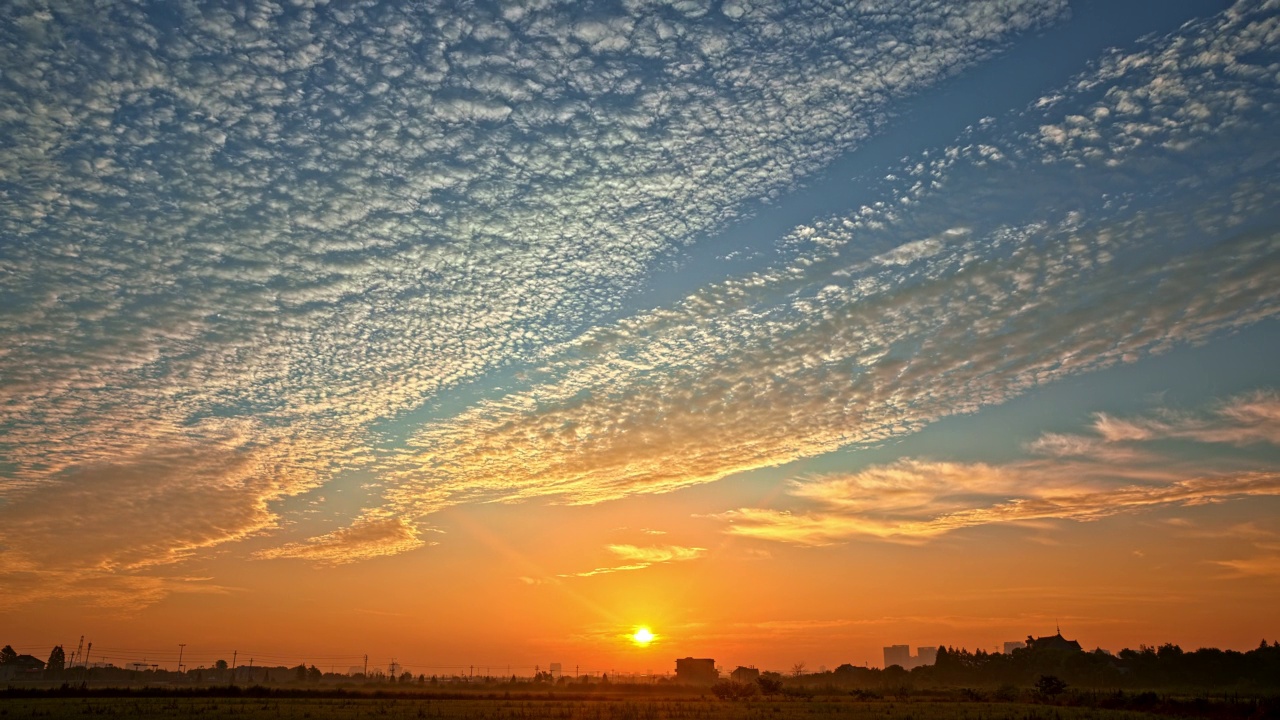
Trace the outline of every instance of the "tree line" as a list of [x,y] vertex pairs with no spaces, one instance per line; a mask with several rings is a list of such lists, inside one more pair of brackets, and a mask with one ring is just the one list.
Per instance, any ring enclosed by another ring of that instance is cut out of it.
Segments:
[[[868,688],[901,686],[940,687],[1014,686],[1040,688],[1044,678],[1052,678],[1066,687],[1097,689],[1128,688],[1210,688],[1250,690],[1280,690],[1280,640],[1268,644],[1264,639],[1257,648],[1245,652],[1208,648],[1186,651],[1174,644],[1123,650],[1115,654],[1102,650],[1087,651],[1030,645],[1007,654],[940,646],[935,663],[906,670],[896,665],[883,669],[843,665],[832,671],[785,678],[787,685],[817,687],[828,684],[835,687]],[[1057,686],[1052,682],[1042,685],[1048,691]]]

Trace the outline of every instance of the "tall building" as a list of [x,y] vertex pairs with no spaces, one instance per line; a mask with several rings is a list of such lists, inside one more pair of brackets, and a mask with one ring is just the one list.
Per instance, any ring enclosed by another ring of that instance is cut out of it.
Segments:
[[884,659],[884,667],[887,668],[893,665],[897,665],[906,669],[913,667],[909,645],[894,645],[883,648]]
[[713,684],[718,680],[719,674],[715,667],[714,659],[686,657],[676,660],[676,680],[681,683],[692,684]]
[[930,646],[917,647],[917,655],[913,656],[908,645],[892,645],[884,648],[884,668],[896,665],[908,670],[916,667],[935,664],[937,657],[937,648]]

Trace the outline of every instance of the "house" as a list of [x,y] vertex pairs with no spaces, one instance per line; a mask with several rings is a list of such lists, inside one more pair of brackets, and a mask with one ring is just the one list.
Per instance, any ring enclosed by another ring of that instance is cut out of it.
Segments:
[[1027,648],[1033,651],[1044,650],[1051,650],[1071,652],[1082,652],[1082,647],[1077,641],[1064,639],[1060,631],[1053,636],[1047,636],[1036,638],[1028,637],[1026,644]]
[[0,665],[0,680],[6,681],[32,677],[39,678],[46,665],[45,662],[29,654],[14,655],[10,660]]
[[676,660],[676,681],[688,684],[709,685],[715,683],[719,677],[719,673],[715,666],[714,660],[709,658],[699,658],[687,657]]
[[761,674],[759,670],[754,667],[740,666],[730,673],[730,677],[733,681],[741,683],[753,683],[757,681]]

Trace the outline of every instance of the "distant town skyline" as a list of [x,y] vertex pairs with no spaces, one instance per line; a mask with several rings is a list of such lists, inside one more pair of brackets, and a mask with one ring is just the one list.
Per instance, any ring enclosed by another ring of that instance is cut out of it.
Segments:
[[1280,629],[1280,190],[1280,6],[1268,1],[1178,0],[1149,4],[1046,0],[880,2],[712,0],[376,4],[133,0],[76,5],[14,0],[0,3],[0,571],[2,640],[25,653],[92,641],[95,656],[190,666],[226,660],[349,668],[369,658],[415,668],[577,667],[645,675],[685,657],[760,668],[875,666],[893,644],[999,652],[1012,639],[1063,632],[1089,650],[1159,643],[1249,651]]
[[[442,679],[508,678],[513,676],[530,681],[544,675],[550,680],[581,678],[606,679],[612,674],[632,682],[663,678],[703,684],[718,678],[752,682],[764,671],[794,675],[826,672],[841,664],[884,669],[896,665],[906,670],[935,664],[940,648],[977,652],[1010,653],[1025,648],[1032,639],[1041,646],[1080,652],[1087,651],[1077,641],[1064,639],[1059,628],[1054,635],[1027,636],[1027,641],[1008,641],[988,647],[982,646],[969,647],[952,644],[913,647],[905,644],[884,645],[881,663],[845,661],[831,666],[820,664],[812,666],[802,660],[785,667],[757,666],[756,662],[725,663],[713,658],[682,657],[670,661],[671,667],[640,671],[572,664],[555,661],[523,665],[503,663],[425,665],[412,661],[398,661],[395,657],[370,660],[368,655],[320,655],[312,661],[300,660],[302,666],[328,663],[323,673],[386,678],[404,672],[424,674]],[[155,669],[167,672],[189,670],[242,670],[250,677],[254,668],[295,668],[298,663],[281,662],[278,653],[248,653],[242,659],[240,651],[233,651],[230,660],[222,656],[206,662],[207,653],[198,649],[182,663],[187,644],[179,644],[176,657],[163,649],[126,651],[116,648],[93,650],[94,644],[82,637],[76,647],[55,645],[51,657],[61,657],[67,668]],[[18,654],[24,667],[45,667],[39,646],[4,646]],[[348,665],[345,671],[338,669],[343,660],[362,659],[362,665]],[[1112,649],[1097,647],[1088,650],[1114,654]]]

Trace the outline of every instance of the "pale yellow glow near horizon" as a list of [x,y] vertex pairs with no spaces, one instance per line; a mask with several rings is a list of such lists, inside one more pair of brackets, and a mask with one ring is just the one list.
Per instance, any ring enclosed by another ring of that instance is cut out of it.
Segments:
[[641,647],[645,647],[652,643],[657,637],[648,627],[640,626],[630,637],[634,644]]

